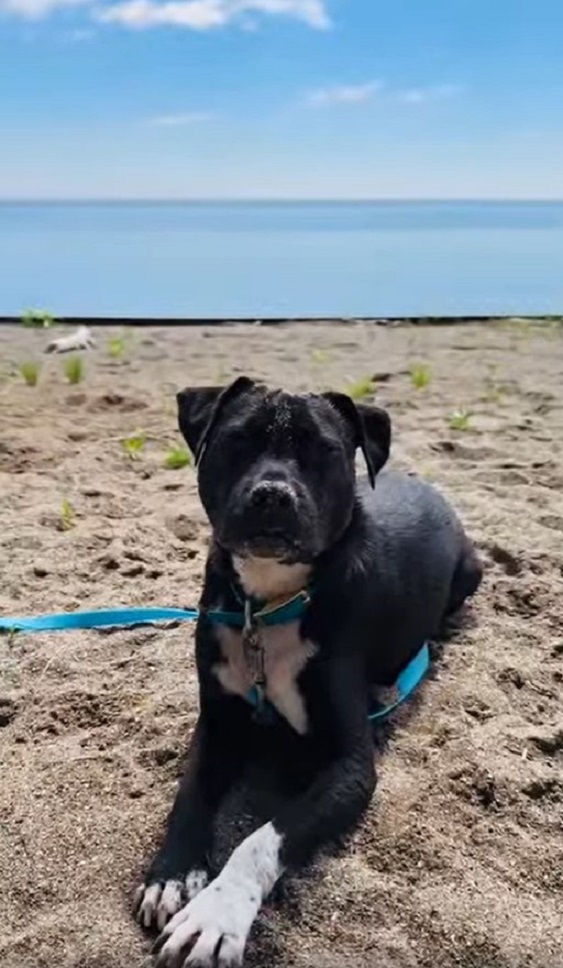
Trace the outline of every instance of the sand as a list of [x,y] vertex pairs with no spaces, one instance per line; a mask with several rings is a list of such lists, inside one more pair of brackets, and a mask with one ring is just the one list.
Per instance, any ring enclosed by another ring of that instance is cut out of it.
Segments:
[[[0,326],[0,614],[17,614],[126,605],[188,605],[197,603],[208,533],[191,468],[170,471],[162,465],[168,448],[180,442],[175,425],[174,391],[187,384],[223,381],[243,372],[299,390],[344,387],[365,376],[376,377],[376,399],[393,415],[393,461],[433,481],[455,503],[487,566],[484,584],[462,627],[448,645],[436,647],[433,674],[410,706],[397,714],[382,735],[377,754],[380,785],[370,811],[344,853],[319,862],[309,874],[292,879],[261,914],[248,949],[248,966],[290,968],[451,968],[563,968],[563,327],[512,323],[447,327],[376,327],[365,324],[134,330],[109,354],[107,330],[96,330],[97,349],[85,355],[85,379],[75,387],[65,384],[62,357],[41,357],[49,333]],[[192,651],[192,626],[171,628],[0,638],[0,962],[4,968],[138,968],[151,965],[150,946],[130,916],[130,897],[170,807],[185,745],[198,710]],[[16,364],[44,358],[39,386],[24,386]],[[134,461],[120,442],[141,429],[147,441]],[[416,362],[431,368],[428,386],[413,388],[409,370]],[[448,419],[456,410],[463,428],[455,430]]]

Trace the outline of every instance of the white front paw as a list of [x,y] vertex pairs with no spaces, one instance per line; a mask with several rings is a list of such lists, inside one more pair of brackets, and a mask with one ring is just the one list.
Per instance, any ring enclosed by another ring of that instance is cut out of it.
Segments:
[[245,883],[228,877],[223,873],[186,906],[173,917],[157,941],[155,948],[159,953],[157,968],[178,968],[182,965],[204,968],[234,968],[241,965],[248,935],[260,905],[259,890],[254,891]]
[[172,917],[183,908],[185,901],[193,899],[205,886],[207,882],[207,873],[202,870],[193,870],[186,877],[184,882],[179,879],[169,879],[164,883],[158,882],[148,885],[142,884],[137,890],[134,904],[139,922],[144,928],[149,929],[154,925],[161,931]]

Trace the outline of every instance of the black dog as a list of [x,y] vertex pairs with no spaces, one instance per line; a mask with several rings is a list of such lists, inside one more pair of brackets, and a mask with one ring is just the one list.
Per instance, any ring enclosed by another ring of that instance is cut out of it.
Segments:
[[[140,922],[164,929],[157,944],[160,965],[240,965],[251,926],[261,905],[283,872],[308,861],[317,849],[348,832],[367,807],[375,787],[372,732],[368,719],[373,685],[390,685],[425,641],[437,633],[444,619],[478,589],[482,568],[452,509],[430,486],[410,476],[387,470],[376,476],[388,458],[391,426],[387,413],[335,393],[299,396],[269,390],[241,377],[228,388],[187,389],[178,395],[180,429],[197,460],[200,496],[214,530],[195,641],[200,688],[200,716],[162,846],[137,897]],[[286,769],[295,794],[279,812],[238,846],[218,876],[206,887],[213,821],[220,802],[249,760],[265,750]],[[355,453],[361,448],[368,468],[368,481],[355,483]]]

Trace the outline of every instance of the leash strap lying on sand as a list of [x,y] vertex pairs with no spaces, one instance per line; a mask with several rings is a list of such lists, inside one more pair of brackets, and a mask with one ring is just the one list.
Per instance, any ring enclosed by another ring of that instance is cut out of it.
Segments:
[[[47,614],[33,617],[9,618],[0,618],[0,632],[48,632],[109,627],[127,627],[165,621],[197,621],[200,612],[196,609],[160,608],[145,608],[129,609],[123,608],[80,612]],[[400,674],[395,685],[397,696],[396,700],[388,706],[377,709],[369,715],[370,722],[385,718],[409,697],[418,686],[428,671],[430,664],[429,646],[426,642],[415,656]],[[213,621],[221,621],[220,613],[210,615]]]
[[411,695],[418,686],[430,668],[430,656],[429,647],[426,642],[414,657],[398,676],[395,686],[397,697],[394,702],[371,713],[367,718],[372,722],[386,717],[391,713]]
[[26,618],[0,618],[0,631],[17,632],[43,632],[128,626],[174,620],[192,621],[197,620],[199,612],[195,609],[159,608],[148,608],[128,609],[125,608],[68,613],[55,613]]

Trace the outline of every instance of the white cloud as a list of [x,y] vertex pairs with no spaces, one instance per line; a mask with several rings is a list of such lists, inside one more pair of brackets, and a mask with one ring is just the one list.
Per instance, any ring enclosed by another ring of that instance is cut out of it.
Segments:
[[448,84],[409,89],[402,91],[397,94],[397,98],[401,103],[413,105],[427,103],[433,101],[447,99],[455,96],[461,92],[462,88],[458,85]]
[[209,112],[202,112],[195,111],[183,113],[158,116],[150,119],[147,123],[152,126],[161,127],[181,127],[206,121],[212,119],[213,115]]
[[306,96],[306,103],[313,107],[321,107],[339,104],[356,104],[368,101],[384,87],[383,82],[373,81],[368,83],[353,85],[340,85],[328,87],[311,92]]
[[[96,18],[102,22],[115,23],[134,29],[144,29],[160,26],[173,26],[202,31],[225,26],[234,21],[248,22],[247,15],[260,14],[268,16],[283,16],[299,20],[316,29],[326,29],[331,25],[325,6],[325,0],[124,0],[106,8],[97,7]],[[24,0],[24,2],[49,2],[49,0]]]
[[68,31],[61,36],[61,42],[70,44],[87,42],[96,38],[96,32],[92,29],[74,29]]
[[93,7],[95,18],[101,22],[116,23],[125,27],[140,29],[161,26],[174,26],[203,31],[225,26],[232,22],[238,22],[241,27],[247,29],[255,24],[254,16],[280,16],[298,20],[316,29],[327,29],[331,25],[326,6],[326,0],[121,0],[117,3],[104,0],[0,0],[0,13],[12,14],[27,19],[40,19],[62,8],[83,5]]
[[225,17],[220,0],[169,0],[160,4],[154,0],[125,0],[125,2],[115,4],[106,9],[98,8],[97,17],[102,22],[119,24],[125,27],[140,29],[166,25],[190,28],[194,30],[205,30],[221,26],[225,23]]
[[393,101],[412,106],[453,98],[463,91],[462,85],[446,84],[399,90],[395,90],[386,85],[384,81],[371,81],[366,83],[351,85],[333,85],[309,92],[305,97],[305,102],[308,106],[316,108],[329,107],[335,105],[352,105],[366,103],[382,92],[386,94],[383,102],[388,103]]
[[53,12],[55,9],[59,8],[83,5],[89,2],[89,0],[0,0],[0,13],[14,14],[29,20],[42,18]]

